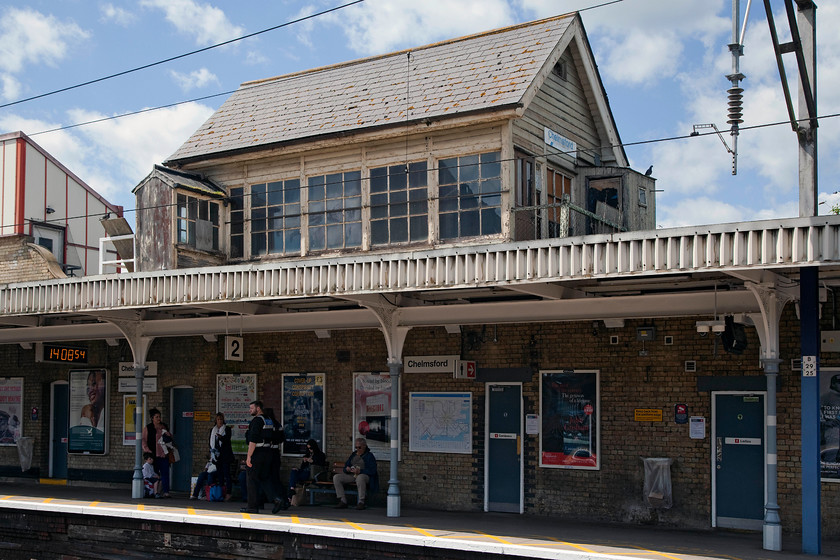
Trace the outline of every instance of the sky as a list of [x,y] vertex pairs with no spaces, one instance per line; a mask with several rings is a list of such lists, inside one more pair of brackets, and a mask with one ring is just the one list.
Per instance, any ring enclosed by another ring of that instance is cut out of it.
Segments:
[[[789,122],[763,4],[755,0],[748,16],[740,69],[743,74],[744,124],[738,140],[738,174],[732,175],[732,157],[716,134],[688,137],[696,124],[716,124],[729,148],[733,146],[727,121],[727,97],[732,61],[727,45],[732,42],[732,0],[366,0],[341,8],[354,0],[130,0],[29,0],[25,3],[0,2],[0,133],[22,131],[108,200],[124,207],[130,223],[134,222],[132,189],[158,164],[167,159],[241,83],[394,51],[579,10],[632,168],[643,171],[654,165],[658,228],[799,216],[798,144]],[[817,36],[818,128],[819,212],[826,215],[840,201],[839,159],[840,109],[840,15],[840,2],[817,2]],[[790,39],[782,0],[771,0],[781,41]],[[798,78],[793,54],[784,56],[791,91],[796,95]],[[187,56],[182,55],[275,27],[249,38]],[[71,87],[116,74],[122,75],[80,87]],[[747,1],[741,0],[742,21]]]

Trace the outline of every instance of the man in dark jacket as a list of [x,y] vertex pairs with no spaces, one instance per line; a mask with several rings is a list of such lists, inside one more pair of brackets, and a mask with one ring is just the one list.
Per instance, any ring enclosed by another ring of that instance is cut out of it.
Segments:
[[261,401],[257,400],[250,403],[249,412],[253,416],[246,434],[248,449],[246,461],[247,469],[247,481],[248,507],[239,510],[244,513],[259,513],[261,490],[268,499],[275,504],[271,512],[275,514],[281,509],[286,509],[288,505],[285,500],[279,499],[274,483],[275,477],[271,467],[276,464],[272,459],[271,447],[276,441],[278,427],[274,421],[263,414],[263,405]]
[[364,438],[356,438],[355,443],[355,450],[346,461],[343,471],[334,475],[333,480],[339,502],[335,508],[348,508],[344,485],[355,482],[358,490],[358,498],[357,509],[365,509],[365,501],[368,489],[373,493],[378,492],[379,483],[376,459],[368,447]]

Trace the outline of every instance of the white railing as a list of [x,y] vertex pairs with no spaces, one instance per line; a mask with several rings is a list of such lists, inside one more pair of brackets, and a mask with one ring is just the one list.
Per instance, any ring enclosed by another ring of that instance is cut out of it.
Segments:
[[493,286],[582,279],[634,277],[710,270],[781,269],[808,265],[817,266],[840,265],[840,216],[800,218],[524,242],[377,255],[363,255],[189,269],[143,273],[118,274],[5,285],[0,288],[0,316],[43,313],[92,312],[99,310],[172,306],[176,305],[326,296],[344,296],[374,293]]

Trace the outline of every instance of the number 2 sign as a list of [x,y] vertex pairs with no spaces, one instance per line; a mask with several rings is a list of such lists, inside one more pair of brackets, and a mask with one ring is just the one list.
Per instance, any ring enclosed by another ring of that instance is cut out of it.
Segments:
[[232,361],[243,361],[243,338],[234,336],[225,336],[225,360]]

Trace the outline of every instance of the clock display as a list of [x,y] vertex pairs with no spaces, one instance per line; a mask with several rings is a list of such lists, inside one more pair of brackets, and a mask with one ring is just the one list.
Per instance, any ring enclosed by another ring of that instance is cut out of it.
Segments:
[[48,362],[87,364],[88,361],[86,348],[71,347],[58,345],[43,344],[43,361]]

